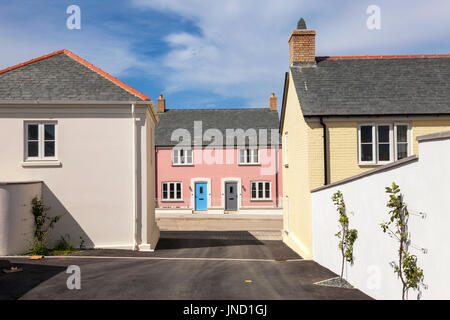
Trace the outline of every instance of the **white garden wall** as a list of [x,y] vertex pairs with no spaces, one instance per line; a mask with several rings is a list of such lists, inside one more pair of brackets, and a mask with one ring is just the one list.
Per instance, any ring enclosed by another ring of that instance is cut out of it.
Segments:
[[40,198],[42,190],[42,182],[16,182],[8,183],[0,182],[0,255],[22,254],[30,251],[33,239],[34,225],[32,211],[32,199],[36,197]]
[[[334,183],[329,186],[316,189],[312,193],[313,241],[313,259],[338,274],[340,273],[341,257],[337,246],[338,240],[335,235],[339,228],[337,211],[331,199],[333,194],[339,189],[343,194],[350,222],[350,227],[358,229],[358,238],[354,246],[355,262],[353,266],[347,265],[344,275],[351,284],[376,299],[401,299],[401,282],[394,274],[393,268],[389,264],[392,260],[398,261],[398,243],[382,231],[379,224],[388,219],[388,209],[386,205],[389,196],[385,193],[385,187],[390,185],[395,181],[400,187],[411,214],[409,222],[412,244],[410,251],[418,256],[418,265],[423,268],[425,277],[424,282],[428,285],[428,289],[422,291],[422,299],[450,299],[448,275],[450,268],[450,251],[448,237],[450,229],[450,133],[446,133],[437,138],[435,134],[422,140],[419,136],[419,156],[406,161],[350,180]],[[409,299],[415,299],[418,293],[410,290]],[[421,212],[426,213],[426,219],[414,214]],[[429,252],[423,253],[419,248],[424,248]]]

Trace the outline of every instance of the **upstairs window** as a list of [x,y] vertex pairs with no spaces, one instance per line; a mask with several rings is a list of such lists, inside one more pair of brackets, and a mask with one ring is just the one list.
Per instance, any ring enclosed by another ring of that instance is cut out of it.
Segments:
[[173,149],[172,154],[172,164],[175,165],[193,165],[192,149]]
[[180,182],[163,182],[162,185],[162,200],[165,201],[182,201],[182,183]]
[[56,160],[56,125],[53,121],[53,123],[38,122],[40,123],[27,122],[25,125],[25,160]]
[[268,181],[255,181],[251,182],[251,200],[271,200],[271,183]]
[[259,150],[255,148],[247,148],[245,149],[240,149],[239,152],[239,164],[245,165],[246,164],[259,164]]
[[384,164],[404,158],[410,155],[410,129],[409,124],[400,123],[398,124],[361,124],[358,128],[358,139],[359,143],[358,150],[358,156],[359,164],[365,164],[369,165],[378,164]]

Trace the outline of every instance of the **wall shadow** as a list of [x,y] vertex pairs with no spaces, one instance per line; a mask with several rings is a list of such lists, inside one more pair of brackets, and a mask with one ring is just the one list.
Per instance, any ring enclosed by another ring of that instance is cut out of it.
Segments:
[[63,214],[65,215],[56,223],[54,228],[49,235],[49,247],[52,248],[63,235],[75,248],[79,248],[81,241],[80,236],[84,241],[84,246],[87,248],[91,248],[94,246],[93,242],[67,209],[59,200],[47,185],[43,181],[42,190],[42,196],[45,206],[50,208],[49,214],[52,216]]
[[[0,300],[17,300],[25,294],[41,283],[66,270],[66,267],[60,266],[55,266],[36,264],[16,263],[12,263],[8,260],[0,260]],[[13,266],[24,269],[23,271],[14,273],[5,273],[1,270],[10,268]]]

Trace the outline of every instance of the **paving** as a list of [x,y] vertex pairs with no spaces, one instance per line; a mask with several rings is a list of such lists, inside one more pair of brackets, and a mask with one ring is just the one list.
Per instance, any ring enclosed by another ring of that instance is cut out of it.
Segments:
[[157,223],[161,230],[170,231],[250,231],[273,230],[271,231],[281,230],[283,225],[282,215],[241,214],[158,214],[156,218]]
[[[210,234],[209,238],[169,238],[162,237],[155,252],[137,252],[122,250],[84,250],[72,256],[45,258],[41,260],[31,260],[22,257],[10,258],[0,258],[0,268],[6,268],[12,265],[23,268],[22,272],[8,274],[0,273],[0,299],[186,299],[190,300],[205,299],[211,300],[222,299],[248,299],[252,300],[277,299],[371,299],[359,290],[318,286],[313,283],[334,277],[334,273],[312,261],[303,259],[280,241],[251,239],[230,239],[222,235],[220,240]],[[68,276],[66,270],[69,265],[79,265],[81,270],[81,290],[68,290],[66,283]]]

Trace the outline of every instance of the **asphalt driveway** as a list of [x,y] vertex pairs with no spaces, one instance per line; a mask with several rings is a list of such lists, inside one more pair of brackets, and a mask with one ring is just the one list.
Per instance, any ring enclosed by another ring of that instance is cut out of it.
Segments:
[[[280,241],[249,240],[241,239],[169,239],[161,238],[156,251],[152,253],[134,252],[118,250],[85,250],[75,256],[59,258],[46,258],[42,260],[30,260],[26,258],[0,258],[0,267],[16,266],[24,268],[22,272],[8,274],[0,273],[0,299],[187,299],[191,300],[202,299],[253,299],[257,300],[274,299],[371,299],[357,289],[334,288],[315,285],[315,282],[334,277],[335,274],[312,261],[303,260]],[[65,272],[69,265],[78,265],[81,270],[81,289],[68,290],[66,283],[69,274]]]

